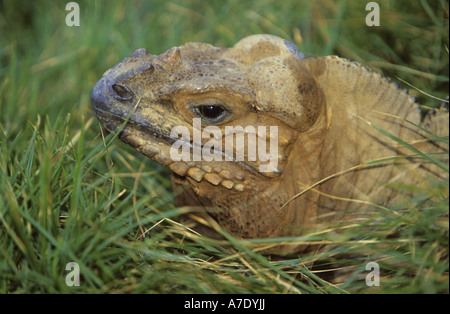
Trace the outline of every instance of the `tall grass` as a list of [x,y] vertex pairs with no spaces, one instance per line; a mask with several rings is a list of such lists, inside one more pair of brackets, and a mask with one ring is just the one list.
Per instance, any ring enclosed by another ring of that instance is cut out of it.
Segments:
[[[89,97],[92,88],[103,72],[138,48],[145,47],[152,53],[158,54],[173,46],[189,41],[209,42],[219,46],[230,46],[246,35],[257,33],[272,33],[294,41],[307,56],[335,54],[369,65],[391,77],[397,77],[425,92],[444,99],[448,91],[448,1],[378,1],[381,9],[381,25],[378,29],[365,26],[365,3],[358,1],[163,1],[78,1],[81,9],[81,27],[65,26],[65,1],[0,1],[0,293],[123,293],[130,292],[179,293],[333,293],[364,292],[449,293],[448,271],[448,180],[431,182],[425,187],[404,186],[396,187],[414,195],[403,203],[353,228],[336,239],[327,234],[309,235],[299,238],[242,241],[226,235],[227,241],[217,241],[200,236],[180,223],[178,217],[185,209],[174,206],[168,171],[105,133],[93,117]],[[263,249],[280,241],[329,241],[336,245],[333,250],[304,256],[275,257],[262,254]],[[367,261],[379,262],[381,273],[380,287],[366,287],[365,280]],[[66,286],[67,262],[78,262],[81,272],[80,286]],[[437,108],[441,102],[412,89],[421,104]],[[345,275],[342,285],[330,284],[328,274],[336,270]]]

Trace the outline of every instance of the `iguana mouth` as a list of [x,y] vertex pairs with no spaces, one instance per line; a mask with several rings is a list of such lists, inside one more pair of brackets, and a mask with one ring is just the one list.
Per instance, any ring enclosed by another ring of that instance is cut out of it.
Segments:
[[[172,144],[182,139],[173,138],[166,134],[159,132],[149,124],[144,125],[130,118],[118,115],[94,106],[94,113],[108,131],[112,133],[120,132],[118,136],[120,139],[148,157],[169,168],[176,174],[181,177],[189,177],[198,182],[202,181],[203,177],[212,184],[216,185],[220,183],[225,187],[229,189],[233,188],[238,191],[244,190],[245,186],[239,182],[245,179],[238,174],[237,181],[236,178],[220,178],[225,174],[208,174],[196,167],[195,163],[181,161],[177,162],[173,161],[170,157],[170,148]],[[242,167],[247,171],[256,175],[260,175],[253,169],[242,162],[234,161],[233,163]],[[192,149],[194,144],[189,141],[188,143]]]
[[[103,124],[108,131],[112,133],[120,132],[118,137],[132,146],[132,147],[137,149],[141,147],[144,141],[149,145],[164,144],[168,147],[172,145],[176,142],[180,142],[187,143],[192,150],[196,145],[191,141],[186,141],[181,138],[174,138],[165,132],[161,132],[155,128],[145,120],[145,124],[132,118],[134,116],[127,117],[109,112],[109,111],[94,107],[94,113]],[[224,156],[224,151],[219,152]],[[203,145],[198,146],[203,149]]]
[[[94,105],[94,113],[108,131],[112,133],[121,132],[117,135],[122,141],[128,144],[146,156],[169,168],[180,176],[187,176],[198,182],[202,181],[205,172],[196,167],[196,162],[173,161],[170,156],[170,147],[177,141],[184,141],[180,138],[173,138],[168,134],[161,132],[155,128],[147,121],[142,123],[133,119],[133,114],[126,116],[123,114],[118,114],[105,110]],[[222,180],[224,186],[229,189],[233,188],[238,191],[242,191],[245,187],[239,182],[244,179],[238,173],[237,178],[224,178],[218,179],[219,173],[215,176],[204,176],[207,180],[216,185]],[[233,160],[232,163],[236,166],[256,176],[262,175],[244,162]],[[192,141],[186,141],[192,150],[195,147]],[[220,154],[225,154],[221,150]],[[203,144],[199,147],[203,148]]]

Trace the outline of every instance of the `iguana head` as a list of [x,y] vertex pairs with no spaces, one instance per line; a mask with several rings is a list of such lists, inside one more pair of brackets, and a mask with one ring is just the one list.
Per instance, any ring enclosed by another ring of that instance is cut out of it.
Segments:
[[[191,43],[172,48],[160,55],[151,55],[144,49],[140,49],[105,73],[92,92],[92,99],[95,114],[109,131],[119,130],[126,120],[126,125],[119,135],[121,139],[147,156],[168,167],[177,175],[190,181],[201,203],[210,205],[224,211],[232,211],[241,200],[248,203],[257,216],[260,201],[252,201],[250,196],[278,186],[285,170],[291,144],[297,139],[298,133],[311,129],[323,113],[324,99],[314,79],[299,61],[304,58],[295,45],[278,37],[266,35],[258,35],[245,38],[230,49],[218,48],[202,43]],[[175,161],[171,155],[171,148],[178,148],[183,140],[190,149],[189,159]],[[264,144],[269,160],[262,161],[258,152],[259,144]],[[199,160],[194,155],[194,150],[200,148],[204,153]],[[176,130],[188,131],[183,138]],[[236,213],[236,221],[246,214]],[[209,133],[201,132],[207,127],[213,131]],[[231,219],[232,213],[226,212],[227,220]],[[281,197],[276,206],[283,206]],[[193,138],[200,133],[200,141]],[[247,234],[252,232],[248,227]]]
[[[298,234],[302,226],[314,225],[320,212],[320,193],[310,191],[294,201],[288,201],[308,186],[339,170],[346,165],[358,164],[367,145],[358,151],[358,129],[360,121],[356,116],[380,105],[364,98],[378,93],[369,89],[381,86],[391,93],[390,83],[366,69],[342,59],[330,57],[306,59],[294,44],[278,37],[267,35],[255,35],[243,39],[231,48],[219,48],[203,43],[190,43],[170,49],[160,55],[151,55],[144,49],[139,49],[106,72],[96,85],[91,96],[95,114],[110,132],[121,130],[119,137],[145,155],[170,168],[176,175],[175,185],[190,184],[186,197],[179,198],[180,205],[195,204],[207,207],[209,213],[231,232],[241,237],[260,237]],[[414,104],[403,92],[395,89],[397,100],[405,99],[403,106]],[[357,88],[358,80],[366,82],[373,80],[373,84]],[[335,191],[335,184],[326,191]]]

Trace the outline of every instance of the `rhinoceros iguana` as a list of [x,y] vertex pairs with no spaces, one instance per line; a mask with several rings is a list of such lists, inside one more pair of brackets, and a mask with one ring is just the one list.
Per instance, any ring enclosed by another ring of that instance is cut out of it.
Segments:
[[[178,205],[199,205],[227,231],[241,238],[257,238],[299,235],[341,222],[355,222],[379,209],[371,203],[387,206],[395,201],[398,192],[385,184],[394,182],[415,183],[433,176],[444,177],[449,173],[419,156],[419,152],[401,145],[398,138],[426,154],[449,149],[420,127],[420,110],[412,97],[387,79],[359,64],[334,56],[307,58],[289,41],[270,35],[255,35],[244,38],[231,48],[219,48],[203,43],[190,43],[172,48],[160,55],[151,55],[144,49],[139,49],[106,72],[96,85],[91,96],[95,114],[108,131],[120,131],[120,139],[174,172],[173,188],[184,187],[184,191],[177,198]],[[438,111],[427,124],[437,136],[448,137],[448,112]],[[182,148],[187,148],[186,158],[180,158]],[[205,155],[193,156],[196,149]],[[255,153],[254,148],[260,146],[262,150]],[[226,136],[232,137],[227,147]],[[210,132],[202,133],[209,127]]]

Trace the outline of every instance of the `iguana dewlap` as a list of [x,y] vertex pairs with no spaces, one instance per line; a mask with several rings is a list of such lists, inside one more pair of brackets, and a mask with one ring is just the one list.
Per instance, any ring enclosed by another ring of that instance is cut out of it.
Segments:
[[[293,43],[271,35],[254,35],[243,39],[231,48],[219,48],[203,43],[190,43],[172,48],[160,55],[151,55],[144,49],[139,49],[106,72],[96,85],[92,93],[93,111],[108,131],[115,132],[127,121],[119,136],[122,140],[174,172],[174,190],[184,186],[184,192],[176,198],[179,205],[200,205],[226,230],[236,236],[246,238],[276,237],[298,235],[324,226],[344,221],[353,222],[369,214],[370,202],[386,206],[393,202],[396,195],[395,189],[387,187],[385,183],[426,181],[430,176],[446,176],[445,172],[430,165],[420,158],[401,158],[367,167],[359,166],[366,162],[389,157],[415,154],[374,128],[370,123],[417,147],[424,153],[439,152],[438,143],[428,143],[429,136],[404,120],[420,125],[419,108],[408,94],[378,74],[356,63],[333,56],[305,58]],[[236,152],[244,146],[244,160],[236,160],[235,156],[220,160],[193,160],[193,149],[205,147],[219,156],[225,157],[225,139],[227,127],[243,127],[244,142],[232,144]],[[271,126],[277,126],[277,165],[268,172],[260,171],[266,161],[252,158],[246,148],[254,138],[265,141],[267,152],[273,135],[269,131]],[[189,132],[191,138],[184,138],[184,143],[191,148],[190,160],[173,161],[169,150],[181,138],[172,134],[173,127],[181,127]],[[429,124],[439,136],[448,136],[448,113],[439,112]],[[217,134],[194,141],[195,126],[194,118],[201,122],[201,128],[216,126]],[[266,133],[253,132],[246,126],[265,127]]]

